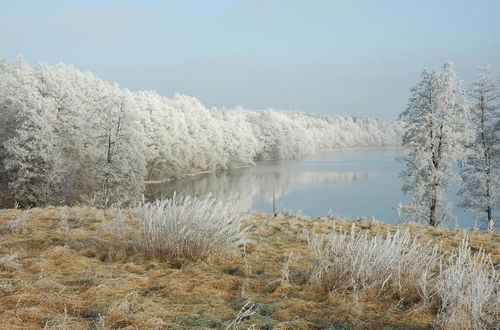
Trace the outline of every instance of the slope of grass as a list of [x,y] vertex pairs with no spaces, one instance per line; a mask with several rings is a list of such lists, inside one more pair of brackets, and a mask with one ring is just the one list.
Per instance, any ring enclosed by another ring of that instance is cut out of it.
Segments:
[[[318,219],[281,215],[275,217],[259,214],[248,214],[244,223],[247,228],[247,243],[237,247],[234,256],[217,261],[181,262],[162,262],[138,248],[139,241],[133,236],[134,229],[140,230],[133,211],[101,210],[85,207],[63,208],[51,208],[24,210],[0,210],[0,329],[36,329],[40,328],[81,329],[93,328],[166,329],[245,328],[270,329],[349,329],[353,328],[428,329],[435,324],[439,305],[402,300],[395,295],[379,295],[370,290],[363,294],[354,294],[348,290],[329,290],[309,282],[311,259],[305,231],[324,234],[342,230],[351,235],[351,222],[335,219]],[[429,241],[438,245],[444,254],[459,248],[464,233],[459,230],[437,229],[411,224],[400,226],[424,245]],[[500,234],[468,233],[472,254],[477,253],[481,247],[491,255],[493,264],[500,264]],[[353,232],[371,237],[397,231],[396,227],[373,222],[355,222]],[[117,222],[127,223],[127,230],[122,232],[112,230]]]

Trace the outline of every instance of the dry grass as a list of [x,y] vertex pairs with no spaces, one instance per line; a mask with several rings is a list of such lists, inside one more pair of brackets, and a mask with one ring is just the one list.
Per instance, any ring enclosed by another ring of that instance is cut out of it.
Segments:
[[451,255],[444,269],[438,274],[435,286],[440,305],[436,324],[443,327],[457,329],[461,328],[486,329],[492,329],[500,326],[500,273],[492,263],[488,255],[481,250],[473,255],[465,237],[457,253]]
[[[136,208],[138,214],[140,218],[140,248],[150,256],[163,261],[180,262],[187,260],[192,262],[201,260],[210,261],[220,260],[234,253],[245,240],[245,231],[241,224],[242,217],[235,207],[236,200],[225,200],[219,201],[209,196],[201,198],[185,196],[166,200],[158,200],[152,203],[145,203]],[[122,218],[118,227],[123,229],[125,222]],[[118,238],[124,235],[119,233]]]
[[447,257],[441,253],[437,244],[424,244],[411,237],[409,230],[397,230],[393,233],[388,232],[385,237],[377,235],[369,239],[367,233],[356,233],[354,223],[349,234],[345,231],[322,234],[309,233],[307,238],[310,255],[308,271],[309,282],[321,286],[328,292],[349,294],[358,299],[364,295],[372,297],[386,296],[399,299],[399,304],[405,308],[426,306],[430,307],[437,306],[439,310],[435,324],[441,327],[453,329],[463,328],[468,329],[479,329],[494,328],[500,321],[500,275],[491,262],[490,257],[481,250],[472,255],[466,234],[458,250]]
[[25,210],[20,214],[10,219],[10,220],[7,226],[7,231],[11,233],[21,233],[26,229],[30,219],[29,211]]
[[312,257],[310,261],[310,282],[323,285],[326,290],[347,293],[359,294],[394,295],[401,299],[413,300],[420,296],[424,299],[428,298],[427,288],[426,284],[432,279],[433,271],[441,264],[439,249],[437,245],[424,244],[410,236],[409,230],[397,230],[393,233],[388,232],[384,237],[380,235],[368,239],[368,233],[356,233],[354,223],[349,232],[341,230],[338,232],[334,230],[328,234],[308,233],[308,246]]
[[[101,210],[84,207],[63,209],[59,208],[32,209],[27,211],[30,220],[21,232],[8,231],[9,221],[23,214],[21,210],[0,210],[0,258],[7,256],[5,266],[0,267],[0,329],[37,329],[45,327],[59,329],[118,328],[153,329],[225,328],[237,324],[237,328],[313,329],[322,328],[401,328],[426,329],[433,326],[440,311],[438,306],[399,301],[396,296],[371,294],[355,295],[349,292],[326,291],[319,286],[303,284],[308,278],[309,252],[303,230],[321,234],[344,231],[350,236],[350,221],[319,219],[281,215],[274,217],[256,214],[250,215],[243,225],[248,226],[246,245],[237,247],[233,257],[214,262],[178,263],[161,262],[134,248],[134,239],[129,232],[114,232],[111,228],[120,228],[120,222],[126,222],[129,228],[138,227],[136,217],[132,212],[113,209]],[[439,245],[442,252],[450,252],[459,248],[464,233],[458,230],[435,229],[412,224],[401,225],[401,230],[407,230],[421,243],[431,242]],[[471,256],[477,256],[481,247],[492,256],[492,264],[500,264],[500,235],[471,232],[469,236]],[[367,238],[396,232],[397,228],[373,222],[355,222],[354,233],[366,233]],[[255,305],[248,317],[238,318],[248,301]],[[120,235],[126,239],[117,242]]]

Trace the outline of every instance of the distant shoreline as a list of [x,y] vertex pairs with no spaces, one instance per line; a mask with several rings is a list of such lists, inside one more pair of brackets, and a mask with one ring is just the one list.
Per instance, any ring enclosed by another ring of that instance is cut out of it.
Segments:
[[403,148],[400,146],[380,146],[378,147],[352,147],[342,148],[324,149],[320,149],[316,150],[313,154],[320,153],[341,152],[348,151],[367,151],[388,150],[399,150]]
[[181,179],[189,177],[194,177],[199,175],[213,173],[219,171],[226,171],[235,169],[246,168],[250,168],[254,166],[250,165],[242,165],[244,166],[239,166],[233,167],[226,169],[218,169],[202,171],[184,174],[180,175],[180,176],[162,180],[148,180],[143,182],[146,184],[160,184],[166,182],[173,181],[177,179]]
[[[297,159],[301,159],[313,155],[323,153],[343,152],[352,151],[366,151],[389,150],[396,150],[403,149],[399,146],[380,146],[378,147],[354,147],[342,148],[324,149],[320,149],[316,150]],[[227,171],[235,169],[248,168],[255,166],[255,165],[242,165],[244,166],[229,167],[231,168],[220,170],[222,169],[216,169],[183,174],[178,176],[162,180],[149,180],[143,182],[147,185],[155,184],[159,184],[189,177],[193,177],[205,174],[213,173],[219,171]],[[265,160],[261,160],[254,162],[257,164],[261,162],[283,160],[287,159],[267,159]]]

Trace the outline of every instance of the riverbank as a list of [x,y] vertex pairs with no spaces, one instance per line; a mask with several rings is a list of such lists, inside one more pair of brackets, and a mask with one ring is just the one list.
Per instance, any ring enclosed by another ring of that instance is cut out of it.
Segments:
[[244,165],[240,166],[236,166],[225,169],[215,169],[203,171],[194,172],[181,174],[177,176],[168,178],[169,179],[157,180],[145,180],[144,182],[146,185],[151,184],[159,184],[169,182],[176,180],[193,177],[199,176],[205,174],[215,173],[217,172],[228,171],[252,167],[253,165]]
[[260,163],[264,163],[274,161],[287,161],[305,158],[309,156],[325,153],[343,152],[362,151],[380,151],[401,150],[401,146],[377,146],[375,147],[357,147],[343,148],[321,149],[316,150],[293,159],[269,159],[255,160],[253,164],[237,166],[230,167],[226,169],[216,169],[201,171],[187,173],[183,173],[176,176],[165,179],[159,180],[145,180],[144,182],[146,185],[151,184],[159,184],[176,180],[193,177],[199,176],[205,174],[242,169],[246,168],[250,168]]
[[[126,327],[144,329],[225,328],[235,321],[247,302],[254,307],[251,317],[243,317],[239,326],[243,328],[311,329],[333,327],[345,329],[351,328],[426,329],[432,326],[436,317],[436,307],[423,304],[399,304],[397,297],[366,295],[360,296],[324,291],[301,280],[307,263],[307,246],[303,231],[307,230],[319,233],[343,230],[350,231],[352,223],[341,219],[313,218],[282,215],[275,217],[264,214],[248,214],[243,224],[248,227],[248,242],[242,246],[234,258],[216,263],[171,264],[154,261],[131,249],[119,256],[113,252],[118,243],[102,227],[116,216],[116,209],[100,210],[85,207],[63,208],[48,208],[25,211],[15,210],[0,210],[0,329],[52,328],[69,328],[73,329]],[[459,247],[465,234],[462,230],[436,229],[413,224],[400,225],[419,241],[439,245],[445,254]],[[493,264],[500,264],[500,234],[467,232],[473,253],[482,248],[491,254]],[[376,222],[354,221],[354,231],[372,236],[396,231],[397,227]]]
[[341,152],[356,151],[367,151],[388,150],[402,150],[402,146],[380,146],[378,147],[357,147],[341,148],[321,149],[317,150],[312,154],[325,153]]

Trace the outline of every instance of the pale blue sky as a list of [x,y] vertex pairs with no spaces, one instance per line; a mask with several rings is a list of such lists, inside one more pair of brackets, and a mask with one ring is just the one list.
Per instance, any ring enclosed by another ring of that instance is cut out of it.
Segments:
[[468,83],[474,78],[476,66],[490,64],[496,77],[500,72],[500,1],[424,1],[208,1],[0,1],[0,56],[12,61],[21,52],[32,65],[39,61],[69,63],[133,90],[152,89],[167,97],[177,92],[194,96],[210,106],[293,109],[312,112],[378,116],[385,119],[395,118],[406,105],[410,86],[415,84],[422,67],[437,69],[448,59],[454,61],[458,75]]

